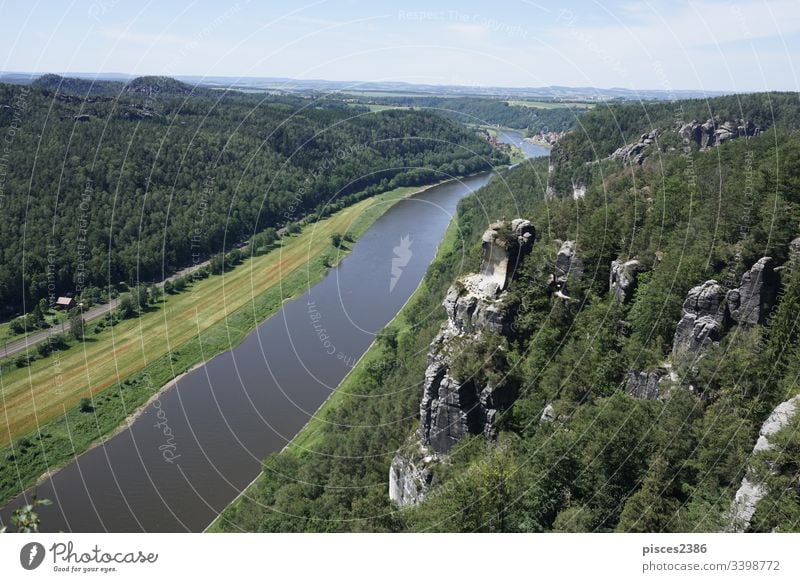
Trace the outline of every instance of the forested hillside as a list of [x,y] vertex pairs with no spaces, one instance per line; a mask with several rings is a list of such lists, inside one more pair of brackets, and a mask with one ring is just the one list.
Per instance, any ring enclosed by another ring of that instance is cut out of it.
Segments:
[[126,83],[71,80],[49,75],[28,86],[0,85],[0,132],[11,140],[3,155],[0,281],[0,309],[7,317],[40,300],[89,288],[153,280],[234,245],[268,227],[281,227],[317,211],[327,214],[359,198],[399,186],[417,185],[483,170],[506,159],[461,125],[429,112],[405,110],[363,113],[344,106],[305,99],[201,90],[168,78],[144,77]]
[[550,179],[556,193],[568,193],[574,183],[589,183],[603,174],[603,162],[619,148],[638,141],[641,135],[656,132],[659,139],[646,151],[656,164],[659,155],[681,151],[686,147],[698,147],[698,140],[692,139],[690,143],[684,143],[678,131],[682,127],[693,122],[701,124],[711,121],[713,126],[708,129],[712,133],[724,123],[731,122],[736,124],[749,123],[763,131],[773,127],[786,129],[800,127],[800,109],[797,93],[764,93],[725,96],[707,100],[695,99],[671,102],[659,101],[643,101],[636,103],[600,105],[579,118],[574,131],[562,139],[551,154],[557,172]]
[[[776,406],[797,395],[800,366],[800,119],[795,95],[751,95],[696,102],[620,106],[591,112],[560,148],[558,163],[571,172],[587,167],[584,196],[553,194],[553,177],[543,160],[517,167],[461,203],[457,220],[461,237],[431,266],[422,290],[343,388],[344,395],[325,411],[325,421],[312,437],[264,462],[264,475],[244,498],[225,512],[217,528],[228,530],[662,531],[798,531],[800,519],[798,414],[769,439],[770,447],[751,455],[761,426]],[[425,449],[428,482],[421,485],[425,501],[399,507],[389,500],[387,477],[397,451],[416,439],[429,345],[446,316],[440,302],[459,275],[478,270],[481,233],[494,219],[527,217],[536,229],[536,242],[519,267],[504,299],[512,324],[504,337],[481,332],[463,353],[472,378],[508,383],[517,397],[495,420],[496,439],[476,434],[463,439],[444,455]],[[703,147],[677,132],[694,118],[702,122],[714,115],[754,122],[762,131]],[[614,158],[592,167],[587,152],[602,158],[654,128],[661,130],[641,164]],[[737,524],[733,501],[745,477],[762,486],[752,517]],[[689,118],[677,123],[670,113],[681,109]],[[599,140],[584,145],[586,126]]]
[[394,105],[406,107],[429,108],[463,123],[495,125],[527,131],[532,134],[543,132],[561,132],[572,128],[585,110],[571,107],[567,104],[550,108],[530,107],[510,104],[503,100],[482,98],[397,96],[391,97],[370,98],[369,102],[385,105]]

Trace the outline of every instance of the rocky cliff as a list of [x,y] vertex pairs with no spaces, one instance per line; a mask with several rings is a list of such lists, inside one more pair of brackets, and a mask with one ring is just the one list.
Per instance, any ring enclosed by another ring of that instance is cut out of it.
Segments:
[[635,398],[641,399],[654,400],[660,396],[659,390],[659,386],[663,376],[653,372],[645,372],[639,371],[637,372],[630,372],[624,389],[627,394]]
[[727,315],[724,302],[726,294],[725,289],[715,280],[709,280],[693,288],[688,293],[683,305],[682,316],[677,326],[673,341],[673,357],[678,358],[699,352],[712,343],[720,339],[727,324]]
[[718,117],[702,123],[695,120],[682,126],[678,131],[682,139],[687,143],[692,142],[697,144],[704,150],[721,144],[728,140],[740,137],[749,137],[758,135],[761,130],[750,121],[738,120],[721,121]]
[[641,135],[638,141],[621,147],[611,154],[611,159],[618,159],[627,164],[632,163],[642,165],[645,159],[645,154],[644,150],[649,146],[657,142],[659,130],[655,130]]
[[[430,465],[449,452],[452,446],[467,435],[472,434],[494,438],[496,431],[494,421],[497,412],[509,406],[514,396],[511,387],[502,383],[494,383],[479,373],[461,377],[453,369],[454,362],[472,347],[494,335],[508,334],[511,318],[507,304],[507,288],[519,262],[531,248],[535,239],[535,230],[528,220],[516,219],[510,222],[497,222],[490,225],[482,237],[482,258],[480,271],[461,278],[449,288],[444,303],[447,319],[431,344],[420,406],[420,425],[417,437],[395,456],[391,465],[389,483],[390,498],[401,506],[420,502],[431,483]],[[491,352],[496,346],[488,346]]]
[[614,260],[611,265],[609,280],[609,292],[613,293],[617,301],[621,303],[625,303],[631,299],[635,290],[638,275],[644,268],[640,261],[636,260],[631,260],[624,262],[618,260]]
[[752,268],[744,274],[739,288],[730,290],[726,297],[728,309],[732,320],[741,325],[752,325],[764,323],[771,307],[774,305],[778,288],[778,280],[773,259],[769,257],[764,257],[755,263]]
[[[695,143],[705,150],[721,144],[729,140],[741,137],[750,137],[758,135],[761,130],[751,122],[739,119],[725,121],[715,118],[702,123],[695,120],[682,126],[677,130],[684,143]],[[658,146],[659,128],[647,133],[642,134],[637,141],[625,145],[619,148],[610,155],[610,159],[620,160],[626,164],[642,165],[646,158],[648,148],[652,145]]]
[[[748,471],[735,495],[729,515],[728,531],[742,532],[747,530],[755,513],[757,504],[767,493],[763,483],[752,471]],[[770,440],[773,436],[789,423],[800,406],[800,394],[778,405],[763,424],[759,432],[759,436],[751,455],[774,448]]]
[[479,377],[456,378],[451,369],[452,359],[457,356],[456,352],[468,349],[469,345],[480,340],[484,331],[505,335],[511,322],[506,305],[506,289],[520,259],[530,248],[534,239],[534,230],[529,221],[517,219],[508,224],[503,222],[493,223],[483,235],[481,272],[463,277],[449,288],[444,304],[448,319],[431,345],[420,412],[421,423],[420,432],[421,442],[438,453],[447,453],[452,445],[468,434],[482,434],[493,437],[493,419],[498,410],[508,405],[512,396],[506,387],[482,382]]
[[[763,257],[745,272],[738,287],[728,290],[716,280],[708,280],[690,289],[683,304],[682,315],[676,327],[672,347],[672,361],[662,364],[665,369],[672,370],[673,363],[685,370],[692,366],[714,342],[720,341],[733,326],[747,326],[764,323],[776,301],[779,284],[779,279],[772,257]],[[662,382],[669,378],[674,383],[679,381],[679,375],[671,371],[668,378],[666,374],[650,371],[630,371],[624,386],[625,392],[635,398],[654,399],[666,396]],[[617,300],[624,302],[631,296],[636,275],[641,268],[637,261],[622,262],[614,261],[611,267],[609,291],[615,293]]]
[[720,340],[732,325],[753,325],[763,323],[775,303],[779,282],[772,257],[763,257],[744,273],[739,287],[727,290],[715,280],[710,280],[690,290],[683,305],[683,315],[677,326],[673,342],[673,358],[680,360],[689,356],[698,357],[712,343]]
[[577,246],[575,241],[567,240],[562,243],[556,256],[554,272],[550,277],[549,283],[556,296],[563,299],[569,299],[568,294],[569,293],[568,284],[571,281],[579,281],[583,274],[583,261],[577,254]]

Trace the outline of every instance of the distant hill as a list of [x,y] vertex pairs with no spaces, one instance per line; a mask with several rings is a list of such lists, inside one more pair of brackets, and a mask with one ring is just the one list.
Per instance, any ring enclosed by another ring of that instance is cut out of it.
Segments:
[[522,98],[549,101],[589,101],[632,100],[637,101],[703,98],[725,95],[731,93],[722,91],[678,90],[670,91],[650,89],[639,90],[623,88],[575,87],[555,86],[532,87],[472,86],[420,84],[400,82],[373,82],[314,80],[262,77],[217,77],[179,76],[184,81],[214,87],[225,87],[248,90],[276,90],[286,92],[304,92],[313,91],[330,92],[400,94],[451,96]]
[[[172,82],[217,89],[223,88],[250,91],[276,91],[281,93],[330,92],[374,92],[391,94],[406,93],[421,95],[521,98],[549,101],[641,101],[705,98],[729,94],[725,91],[680,90],[669,91],[654,89],[643,89],[553,86],[533,87],[470,86],[419,84],[400,82],[375,82],[312,80],[271,77],[241,77],[181,75]],[[126,82],[131,76],[119,73],[71,73],[69,78],[85,80]],[[0,72],[0,82],[15,84],[31,84],[39,75],[35,73],[15,72]],[[167,77],[148,77],[134,78],[130,84],[147,78],[152,85],[154,79],[167,79]],[[186,90],[178,86],[171,87],[177,91]]]
[[159,94],[188,95],[199,92],[194,86],[185,83],[169,77],[161,76],[142,76],[132,80],[125,85],[123,91],[127,93]]
[[63,93],[79,95],[104,95],[119,94],[125,84],[118,81],[100,81],[88,79],[65,77],[55,74],[45,74],[34,80],[31,84],[34,87],[45,90],[56,91]]
[[[28,84],[39,89],[70,95],[83,96],[118,96],[122,94],[128,94],[151,95],[158,94],[178,96],[182,95],[187,96],[191,94],[207,94],[211,91],[207,88],[199,88],[169,77],[161,76],[143,76],[134,78],[129,81],[67,77],[56,74],[44,74],[33,80],[20,75],[7,79],[16,84]],[[6,77],[0,77],[0,81],[6,80]]]

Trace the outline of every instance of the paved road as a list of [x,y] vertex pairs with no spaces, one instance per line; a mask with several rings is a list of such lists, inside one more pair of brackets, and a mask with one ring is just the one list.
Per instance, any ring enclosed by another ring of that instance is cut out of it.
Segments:
[[[10,342],[0,349],[0,354],[4,357],[12,356],[34,346],[39,343],[46,340],[49,336],[68,331],[69,327],[68,322],[54,326],[45,330],[39,331],[16,341]],[[84,319],[88,322],[103,316],[116,307],[119,299],[113,299],[108,303],[96,306],[85,312]]]
[[[68,331],[68,321],[48,329],[36,332],[18,340],[10,342],[0,347],[0,357],[4,358],[10,356],[23,352],[28,349],[47,339],[49,336]],[[116,308],[119,299],[113,299],[107,303],[96,306],[90,309],[84,313],[84,318],[87,323],[91,321],[104,316],[108,313]],[[164,281],[169,281],[181,276],[189,274],[201,268],[209,263],[209,261],[202,262],[180,270]],[[161,282],[156,285],[163,287],[164,282]],[[248,247],[241,247],[246,251]]]

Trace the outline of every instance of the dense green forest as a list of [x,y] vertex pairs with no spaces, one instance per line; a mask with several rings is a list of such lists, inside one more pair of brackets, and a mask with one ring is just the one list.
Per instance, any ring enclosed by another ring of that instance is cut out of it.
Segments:
[[515,129],[526,130],[532,134],[542,132],[563,132],[574,126],[585,110],[568,107],[538,108],[514,105],[499,99],[456,97],[433,97],[397,96],[369,98],[369,102],[378,104],[431,109],[443,115],[468,124],[495,125]]
[[[588,183],[600,178],[605,170],[603,161],[617,149],[638,140],[640,135],[656,130],[660,131],[658,142],[649,149],[651,163],[657,163],[660,155],[680,151],[685,147],[675,129],[694,121],[703,123],[712,118],[721,122],[733,120],[746,120],[763,130],[771,128],[800,128],[800,106],[797,93],[767,93],[723,96],[708,100],[694,99],[671,102],[655,101],[621,104],[617,103],[597,106],[576,120],[575,130],[560,140],[551,155],[557,171],[550,181],[556,191],[563,194],[571,190],[572,182]],[[614,171],[613,164],[608,170]]]
[[0,131],[7,141],[2,160],[0,304],[6,317],[47,298],[88,288],[155,280],[180,268],[234,246],[266,228],[279,228],[315,213],[328,214],[360,198],[400,186],[420,185],[453,176],[472,173],[506,161],[505,156],[461,125],[427,111],[395,110],[375,113],[357,112],[342,104],[292,97],[279,97],[197,89],[169,78],[145,77],[126,83],[71,80],[49,75],[28,86],[0,85]]
[[[532,161],[507,172],[459,205],[458,239],[439,254],[417,295],[382,337],[367,366],[357,369],[311,441],[265,460],[263,475],[244,498],[224,512],[217,529],[267,531],[722,531],[736,491],[748,467],[766,477],[767,495],[758,505],[750,527],[756,531],[797,531],[800,517],[798,416],[775,437],[776,449],[749,458],[762,423],[777,404],[797,394],[800,369],[800,271],[790,262],[790,242],[800,234],[800,109],[795,96],[770,94],[673,103],[618,106],[590,111],[560,148],[560,163],[572,172],[658,126],[667,145],[641,166],[606,159],[599,171],[582,174],[588,186],[584,198],[547,195],[549,174],[546,160]],[[428,346],[446,315],[440,302],[455,277],[478,267],[480,236],[488,223],[502,216],[530,218],[538,238],[509,289],[515,317],[505,356],[507,380],[515,385],[518,399],[499,419],[500,435],[494,442],[477,435],[461,441],[436,469],[435,484],[422,504],[401,509],[387,499],[387,478],[392,457],[416,428]],[[655,370],[671,360],[672,342],[688,290],[710,279],[735,283],[762,256],[771,256],[780,267],[778,301],[765,322],[734,328],[668,385],[668,397],[648,400],[631,397],[624,389],[630,372]],[[734,139],[706,152],[675,139],[675,108],[702,122],[712,115],[751,119],[766,131],[755,137]],[[583,274],[570,282],[568,301],[555,296],[549,278],[562,240],[575,240]],[[642,263],[638,286],[629,302],[618,302],[608,290],[611,261],[635,258]],[[552,422],[540,420],[547,404],[552,406]]]

